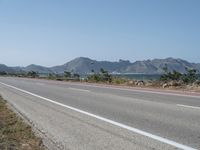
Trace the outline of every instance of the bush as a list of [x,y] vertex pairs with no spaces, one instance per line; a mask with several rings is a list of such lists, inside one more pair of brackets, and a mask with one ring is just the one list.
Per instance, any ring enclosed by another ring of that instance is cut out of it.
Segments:
[[67,78],[71,78],[71,72],[65,71],[64,73],[64,77]]
[[174,70],[172,71],[174,72],[167,72],[160,77],[160,80],[163,81],[180,81],[182,77],[182,74]]
[[52,80],[56,79],[56,75],[51,73],[49,73],[47,78]]
[[2,76],[7,75],[8,75],[8,73],[4,71],[2,71],[1,73],[0,71],[0,75],[4,75]]
[[164,72],[164,73],[160,78],[161,81],[169,82],[170,81],[180,81],[186,84],[193,83],[198,79],[197,70],[193,69],[184,68],[186,69],[186,73],[185,74],[181,74],[181,73],[174,70],[173,71],[173,72],[168,71],[168,70],[167,66],[163,68]]
[[183,82],[188,84],[189,83],[193,83],[198,79],[197,70],[193,69],[190,69],[186,68],[187,73],[182,75],[182,80]]
[[73,79],[74,78],[79,80],[80,79],[80,75],[76,73],[74,73],[73,75]]
[[107,72],[109,71],[107,71],[102,68],[101,68],[99,73],[96,73],[92,72],[92,74],[88,76],[87,75],[87,80],[93,82],[107,82],[111,83],[112,81],[112,76]]
[[27,76],[33,78],[39,77],[39,74],[38,73],[34,71],[31,71],[27,73]]

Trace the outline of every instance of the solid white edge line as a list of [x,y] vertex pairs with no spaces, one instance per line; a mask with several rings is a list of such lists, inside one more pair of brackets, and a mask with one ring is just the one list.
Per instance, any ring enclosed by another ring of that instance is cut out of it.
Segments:
[[152,134],[139,129],[135,128],[129,126],[112,120],[96,115],[79,109],[63,104],[52,100],[36,94],[30,92],[16,87],[11,85],[6,84],[2,82],[0,82],[0,84],[1,84],[8,87],[12,88],[19,91],[33,96],[44,100],[60,106],[67,108],[72,110],[86,115],[103,121],[111,124],[128,130],[133,132],[150,138],[166,144],[168,144],[177,148],[179,148],[185,150],[197,150],[197,149],[184,145],[168,139],[155,135]]
[[200,109],[200,107],[187,105],[179,104],[177,104],[177,106],[182,107],[195,109]]

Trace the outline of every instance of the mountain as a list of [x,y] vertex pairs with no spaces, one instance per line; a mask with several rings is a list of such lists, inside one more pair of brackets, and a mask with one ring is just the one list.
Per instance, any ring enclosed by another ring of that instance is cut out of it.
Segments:
[[78,73],[84,74],[89,73],[93,70],[96,72],[97,72],[102,68],[109,71],[109,72],[113,72],[117,70],[127,66],[131,64],[129,61],[119,60],[119,62],[100,61],[98,61],[83,57],[78,57],[80,58],[75,58],[75,59],[63,65],[57,66],[50,68],[53,71],[59,73],[63,73],[63,71],[68,71]]
[[150,74],[154,74],[158,73],[158,68],[153,65],[150,60],[146,60],[148,61],[137,61],[130,65],[124,68],[125,69],[118,72],[125,73],[141,73]]
[[50,68],[42,66],[32,64],[24,68],[21,69],[26,72],[33,71],[40,73],[53,73],[53,72]]
[[7,66],[3,64],[0,64],[0,72],[5,72],[12,73],[16,71],[10,67]]
[[59,73],[63,73],[63,71],[77,72],[86,73],[91,71],[90,68],[91,68],[93,63],[94,63],[96,62],[88,58],[79,57],[81,58],[75,58],[75,59],[71,61],[66,63],[66,64],[58,66],[52,67],[51,70],[53,70],[55,72]]
[[197,67],[193,64],[181,59],[176,59],[169,57],[171,58],[161,59],[155,59],[151,61],[151,64],[155,66],[157,68],[158,68],[157,72],[160,73],[164,72],[163,71],[163,67],[165,67],[167,65],[169,71],[171,71],[175,70],[182,73],[185,73],[186,69],[185,71],[185,68],[191,68],[195,69],[193,68],[197,69]]
[[135,73],[154,74],[159,74],[163,73],[163,68],[167,65],[169,71],[171,71],[175,70],[182,73],[185,73],[185,68],[190,68],[197,69],[200,73],[200,63],[191,63],[185,60],[181,59],[170,58],[162,59],[158,59],[148,60],[138,61],[131,63],[130,61],[126,60],[120,60],[115,62],[105,61],[99,61],[84,57],[78,57],[62,65],[60,65],[52,67],[47,67],[36,65],[33,64],[26,67],[9,67],[5,65],[1,64],[0,65],[0,72],[5,71],[10,73],[17,72],[22,72],[35,71],[39,73],[64,73],[64,71],[68,71],[70,72],[82,74],[86,74],[91,73],[92,69],[93,70],[98,73],[101,68],[102,68],[110,72],[111,73]]
[[167,64],[167,66],[170,72],[171,71],[175,70],[179,72],[184,73],[186,72],[185,68],[191,68],[196,69],[200,72],[200,64],[193,63],[189,63],[189,62],[185,60],[172,58],[160,59],[147,60],[141,61],[137,61],[133,63],[129,62],[131,61],[119,60],[118,62],[102,61],[98,61],[83,57],[79,57],[63,65],[57,66],[50,68],[53,72],[62,73],[65,71],[75,72],[76,73],[85,74],[90,73],[92,69],[96,72],[97,72],[102,68],[103,68],[111,73],[136,73],[155,74],[159,74],[163,73],[163,69]]
[[200,63],[195,63],[197,64],[193,63],[192,62],[192,66],[195,67],[193,68],[199,71],[200,73]]

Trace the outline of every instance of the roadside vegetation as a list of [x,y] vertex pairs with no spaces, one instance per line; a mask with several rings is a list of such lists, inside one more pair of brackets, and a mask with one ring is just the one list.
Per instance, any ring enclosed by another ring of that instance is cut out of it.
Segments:
[[45,77],[42,78],[44,78],[52,80],[67,81],[80,81],[80,75],[76,73],[73,73],[66,71],[65,70],[64,74],[60,74],[50,73]]
[[32,131],[30,126],[24,123],[21,118],[20,118],[13,112],[9,109],[8,108],[5,101],[0,96],[0,150],[43,150],[45,149],[40,138],[37,138]]
[[0,71],[0,76],[10,76],[19,77],[23,77],[38,78],[39,77],[39,73],[34,71],[24,72],[12,73],[8,73],[4,71],[2,71],[1,73]]
[[92,71],[91,75],[88,75],[86,79],[86,81],[91,82],[102,82],[111,83],[112,81],[112,76],[107,72],[109,71],[107,71],[102,68],[101,68],[99,72],[97,73],[95,73],[92,69],[91,73]]
[[187,73],[181,74],[181,73],[174,70],[172,72],[168,71],[168,70],[167,66],[163,68],[164,72],[165,73],[161,76],[160,80],[163,81],[167,82],[172,81],[174,81],[186,84],[191,84],[197,81],[198,79],[197,70],[193,69],[185,68],[186,72]]
[[0,72],[1,77],[2,76],[16,76],[21,77],[36,78],[40,78],[52,80],[65,81],[81,82],[98,83],[110,84],[119,85],[131,86],[140,87],[146,87],[174,89],[176,89],[198,91],[200,92],[200,81],[198,77],[199,73],[197,70],[190,68],[185,68],[185,73],[181,73],[174,70],[173,71],[169,71],[167,65],[163,68],[163,73],[159,79],[155,80],[133,80],[110,74],[108,71],[102,68],[97,72],[96,73],[93,69],[88,75],[83,78],[77,73],[66,71],[62,74],[51,73],[47,75],[43,76],[40,75],[36,72],[32,71],[25,73],[12,74],[8,74],[5,72]]
[[168,71],[168,69],[166,65],[163,69],[164,70],[164,74],[160,77],[160,80],[162,84],[163,88],[169,87],[172,86],[177,87],[181,87],[181,86],[183,87],[185,86],[190,87],[188,86],[194,87],[198,87],[200,86],[200,82],[198,78],[197,70],[193,69],[185,68],[186,73],[183,74],[174,70],[172,72]]

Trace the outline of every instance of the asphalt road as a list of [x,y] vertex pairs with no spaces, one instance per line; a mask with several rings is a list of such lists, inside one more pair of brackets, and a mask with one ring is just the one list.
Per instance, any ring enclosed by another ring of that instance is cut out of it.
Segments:
[[111,149],[187,149],[200,149],[200,96],[186,95],[179,93],[169,93],[144,90],[139,90],[128,88],[120,88],[113,86],[109,87],[102,85],[85,84],[43,80],[31,79],[0,77],[0,94],[19,111],[24,115],[40,130],[49,138],[53,141],[55,141],[60,149]]

